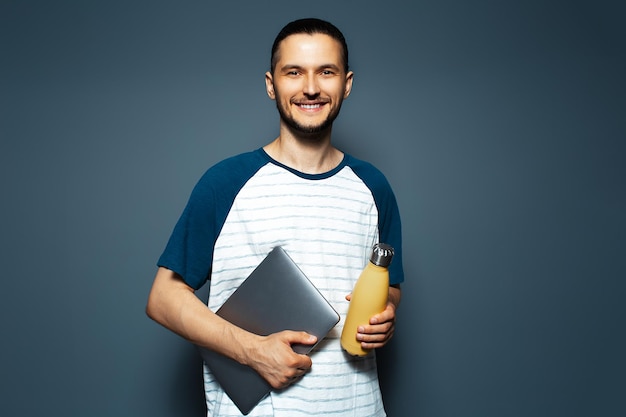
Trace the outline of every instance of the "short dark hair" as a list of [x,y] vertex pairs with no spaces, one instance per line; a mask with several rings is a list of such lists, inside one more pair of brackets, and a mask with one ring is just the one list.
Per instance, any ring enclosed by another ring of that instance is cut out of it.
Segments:
[[290,35],[299,34],[324,34],[329,36],[338,41],[342,47],[342,57],[345,71],[348,72],[349,67],[348,56],[348,47],[344,36],[338,28],[329,22],[315,18],[306,18],[293,21],[287,24],[278,34],[274,41],[271,52],[271,64],[270,69],[273,74],[278,58],[277,53],[281,42]]

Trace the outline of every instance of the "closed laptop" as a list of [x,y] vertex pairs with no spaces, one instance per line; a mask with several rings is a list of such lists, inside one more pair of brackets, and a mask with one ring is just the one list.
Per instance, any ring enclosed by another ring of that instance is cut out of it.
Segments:
[[[288,255],[282,247],[275,247],[219,309],[215,314],[246,330],[263,336],[285,330],[305,331],[316,336],[319,343],[339,321],[340,316]],[[244,415],[249,413],[271,390],[271,386],[253,369],[215,352],[200,347],[200,353],[216,379],[230,398]],[[298,353],[307,354],[313,349],[312,345],[294,345],[293,349]]]

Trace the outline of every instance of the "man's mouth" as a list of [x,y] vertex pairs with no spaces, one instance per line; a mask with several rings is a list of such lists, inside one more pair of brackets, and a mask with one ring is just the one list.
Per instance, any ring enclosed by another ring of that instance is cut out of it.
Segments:
[[320,103],[319,103],[315,103],[317,104],[299,104],[297,105],[304,109],[316,109],[322,106],[321,105]]
[[305,111],[315,111],[321,109],[328,102],[322,101],[317,101],[315,102],[294,102],[295,105],[301,109]]

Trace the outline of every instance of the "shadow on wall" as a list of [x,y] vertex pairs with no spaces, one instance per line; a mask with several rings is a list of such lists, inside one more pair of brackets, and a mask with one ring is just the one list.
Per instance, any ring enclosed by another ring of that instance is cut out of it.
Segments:
[[168,380],[164,383],[158,385],[169,392],[163,392],[160,399],[156,395],[154,399],[159,401],[163,407],[169,409],[172,415],[192,416],[206,416],[206,410],[204,394],[202,368],[202,361],[197,350],[192,344],[188,343],[188,346],[175,354],[176,361],[171,365],[173,369],[168,375]]

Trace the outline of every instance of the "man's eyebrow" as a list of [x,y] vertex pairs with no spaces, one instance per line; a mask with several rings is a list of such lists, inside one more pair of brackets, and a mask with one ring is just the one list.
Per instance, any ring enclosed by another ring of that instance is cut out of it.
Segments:
[[[301,70],[305,67],[295,64],[286,64],[280,67],[280,71],[291,70],[296,69]],[[329,63],[327,64],[319,65],[317,68],[318,70],[323,69],[327,69],[340,70],[340,67],[335,64]]]
[[286,70],[297,69],[301,69],[303,68],[299,65],[293,64],[287,64],[280,67],[280,70]]
[[341,70],[341,67],[335,64],[327,64],[320,66],[320,69],[325,68],[336,70]]

